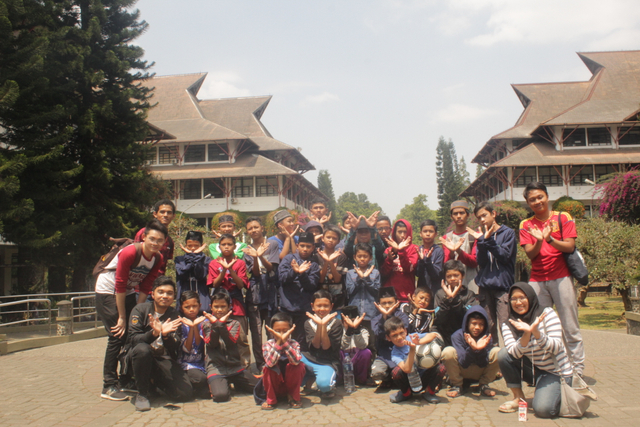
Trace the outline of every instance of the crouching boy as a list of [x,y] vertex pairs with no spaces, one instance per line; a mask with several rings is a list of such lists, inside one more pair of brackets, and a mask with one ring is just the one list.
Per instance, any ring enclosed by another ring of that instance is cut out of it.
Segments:
[[301,362],[302,356],[299,343],[290,337],[295,327],[291,318],[287,313],[280,312],[271,317],[271,327],[266,326],[267,330],[272,334],[273,338],[267,341],[262,347],[265,364],[263,371],[263,384],[266,394],[266,400],[262,405],[263,410],[274,410],[279,397],[287,397],[290,408],[297,409],[303,407],[300,398],[300,387],[306,372],[305,365]]
[[392,359],[397,365],[392,372],[392,378],[395,384],[399,387],[400,391],[390,396],[390,402],[395,403],[410,399],[414,392],[424,391],[422,397],[429,403],[435,404],[440,403],[436,393],[439,389],[446,372],[444,367],[440,362],[428,369],[417,368],[416,346],[429,343],[438,337],[437,333],[426,333],[408,335],[407,330],[402,320],[394,316],[385,321],[384,326],[387,339],[393,344]]
[[492,347],[492,338],[490,333],[488,316],[485,310],[479,306],[474,306],[469,309],[465,315],[461,328],[452,335],[452,346],[445,348],[443,352],[443,362],[446,368],[451,386],[447,393],[448,397],[454,398],[462,395],[463,379],[479,381],[481,395],[489,397],[495,396],[495,392],[489,388],[488,384],[494,380],[499,370],[498,359],[499,347]]
[[342,340],[341,360],[344,360],[345,355],[348,353],[352,361],[355,382],[361,385],[367,385],[369,381],[369,372],[371,364],[372,353],[369,347],[370,333],[362,323],[366,313],[359,314],[357,306],[345,306],[342,310],[342,318],[344,333]]
[[179,401],[185,401],[191,399],[193,391],[188,375],[177,361],[180,342],[176,335],[176,331],[181,324],[178,312],[170,305],[174,302],[176,292],[173,280],[165,276],[161,276],[154,280],[152,294],[153,300],[137,305],[131,312],[127,345],[127,354],[132,365],[138,391],[135,401],[136,411],[150,411],[149,393],[152,379],[154,384],[172,399]]

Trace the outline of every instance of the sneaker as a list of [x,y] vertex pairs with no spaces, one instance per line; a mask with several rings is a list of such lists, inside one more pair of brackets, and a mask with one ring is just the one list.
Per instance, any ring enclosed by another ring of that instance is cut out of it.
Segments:
[[437,404],[440,402],[438,397],[434,394],[432,394],[428,392],[424,392],[422,395],[422,398],[427,402],[431,404]]
[[407,395],[409,396],[404,396],[402,392],[403,391],[399,391],[394,394],[390,395],[390,402],[393,403],[399,403],[403,401],[409,400],[412,396],[412,394]]
[[137,386],[135,382],[134,380],[130,381],[125,385],[120,387],[120,391],[127,393],[138,393]]
[[121,391],[113,385],[102,389],[101,398],[116,401],[121,401],[128,400],[128,395]]
[[142,412],[145,411],[149,411],[151,407],[148,398],[139,394],[138,394],[135,399],[135,409]]

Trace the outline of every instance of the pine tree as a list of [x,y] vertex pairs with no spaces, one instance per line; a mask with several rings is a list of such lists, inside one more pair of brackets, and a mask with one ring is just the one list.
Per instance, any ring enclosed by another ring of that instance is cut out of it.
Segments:
[[336,203],[335,196],[332,184],[332,180],[328,170],[320,170],[318,176],[317,183],[318,181],[318,189],[325,195],[327,202],[327,208],[332,212],[332,216],[330,222],[335,224],[339,221],[336,217]]
[[485,169],[481,164],[477,164],[476,169],[476,173],[475,177],[476,179],[480,177],[484,171]]
[[454,144],[451,140],[447,141],[442,137],[440,137],[436,151],[436,173],[437,191],[439,206],[437,217],[438,225],[439,229],[443,231],[447,228],[450,223],[450,207],[451,203],[459,199],[459,194],[466,188],[468,180],[468,174],[463,158],[459,164]]
[[149,64],[141,59],[144,51],[130,43],[144,31],[147,24],[138,20],[138,12],[129,10],[136,0],[62,0],[54,2],[18,1],[0,1],[6,13],[0,25],[0,85],[11,84],[18,92],[10,108],[0,109],[0,124],[5,130],[0,139],[3,144],[0,152],[8,161],[23,157],[26,167],[16,175],[20,185],[13,197],[33,204],[33,215],[5,220],[4,237],[20,245],[22,250],[30,250],[32,259],[49,267],[50,291],[65,291],[68,275],[72,274],[72,289],[84,288],[88,271],[102,252],[108,237],[130,236],[147,217],[146,209],[165,189],[142,166],[146,149],[140,142],[146,138],[148,128],[145,119],[150,97],[149,89],[140,86],[140,80],[148,77]]

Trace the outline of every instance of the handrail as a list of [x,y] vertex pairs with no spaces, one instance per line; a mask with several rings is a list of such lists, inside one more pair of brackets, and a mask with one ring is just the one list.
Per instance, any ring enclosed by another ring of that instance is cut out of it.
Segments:
[[17,301],[8,302],[4,303],[0,303],[0,308],[15,305],[23,304],[27,304],[27,310],[23,311],[29,313],[33,312],[37,312],[39,310],[30,310],[28,304],[35,302],[48,302],[48,318],[39,318],[31,319],[31,318],[23,320],[5,323],[0,323],[0,326],[6,326],[30,322],[35,321],[48,321],[49,331],[49,336],[51,336],[51,323],[52,319],[51,312],[52,312],[51,305],[51,300],[47,298],[38,298],[34,299],[29,299]]
[[73,334],[74,321],[76,317],[80,317],[84,316],[93,315],[94,317],[94,328],[97,328],[97,323],[98,319],[97,310],[92,312],[88,313],[80,313],[76,315],[73,315],[73,310],[91,309],[92,308],[95,310],[96,306],[90,307],[81,307],[83,306],[75,307],[73,302],[85,299],[91,299],[91,298],[95,299],[95,293],[90,293],[93,295],[87,295],[83,296],[73,297],[69,300],[72,304],[72,312],[71,333]]
[[95,291],[79,291],[77,292],[53,293],[30,294],[10,295],[6,295],[0,296],[0,299],[19,298],[25,298],[30,300],[34,297],[60,296],[81,295],[95,295]]

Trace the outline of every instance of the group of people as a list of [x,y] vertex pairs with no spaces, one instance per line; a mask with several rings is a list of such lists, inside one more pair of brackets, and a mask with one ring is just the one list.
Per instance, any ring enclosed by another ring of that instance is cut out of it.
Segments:
[[[560,379],[583,374],[585,357],[578,323],[575,290],[562,253],[573,252],[577,231],[569,213],[550,211],[547,190],[543,183],[531,182],[523,194],[534,215],[520,224],[519,240],[512,229],[496,222],[497,213],[490,202],[480,202],[472,211],[465,200],[451,204],[452,230],[439,238],[436,222],[426,219],[420,225],[421,246],[413,244],[412,224],[373,213],[369,218],[346,213],[340,226],[330,224],[331,214],[323,200],[312,201],[309,221],[301,227],[287,210],[278,211],[273,218],[279,233],[267,238],[261,217],[249,217],[245,224],[249,243],[237,242],[238,231],[231,215],[220,215],[216,242],[206,246],[201,232],[189,231],[181,247],[186,254],[175,258],[176,282],[162,274],[175,246],[166,230],[176,210],[172,202],[164,199],[154,206],[154,219],[136,235],[136,243],[123,248],[96,279],[96,307],[109,336],[105,357],[103,399],[127,400],[127,392],[137,391],[135,406],[139,411],[150,410],[149,395],[158,389],[179,402],[200,396],[220,403],[231,399],[230,389],[252,393],[265,410],[275,409],[279,399],[286,399],[291,408],[301,408],[301,387],[329,399],[335,396],[335,385],[348,380],[341,369],[346,358],[353,371],[346,372],[360,385],[400,389],[389,396],[392,403],[402,402],[419,393],[428,403],[439,403],[437,394],[448,376],[447,396],[453,399],[465,393],[465,384],[477,382],[480,395],[496,396],[488,384],[502,376],[514,397],[500,406],[500,412],[515,412],[523,395],[522,380],[537,386],[532,406],[538,417],[557,417],[560,405]],[[530,283],[513,283],[518,240],[532,262]],[[442,355],[429,364],[421,363],[426,347]],[[482,226],[475,230],[467,226],[472,213]],[[250,364],[252,353],[258,375],[252,375]]]

